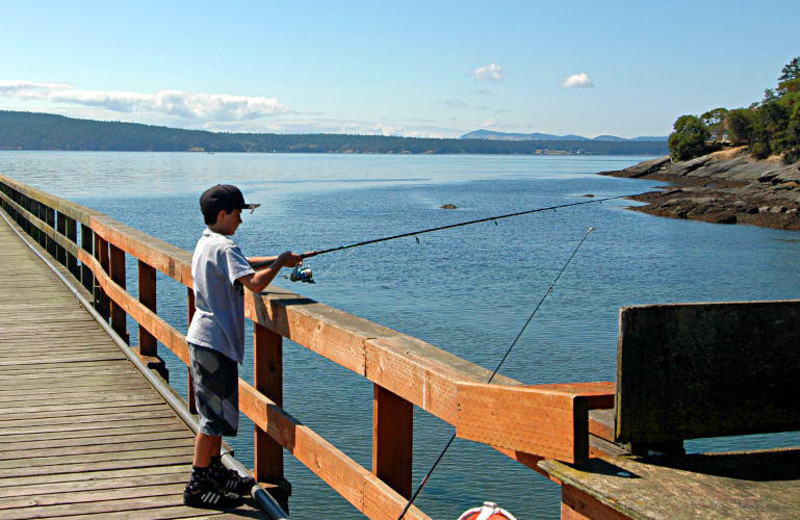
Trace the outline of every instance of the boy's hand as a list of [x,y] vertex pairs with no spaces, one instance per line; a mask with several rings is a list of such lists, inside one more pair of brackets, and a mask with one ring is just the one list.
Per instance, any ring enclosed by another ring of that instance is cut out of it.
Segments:
[[285,267],[294,267],[298,265],[302,264],[303,260],[301,256],[290,251],[286,251],[277,257],[277,262],[281,265]]
[[276,257],[260,257],[250,260],[260,262],[269,260],[268,266],[262,267],[253,274],[246,275],[237,280],[251,291],[255,293],[259,293],[265,289],[283,267],[294,267],[302,263],[302,256],[289,251],[287,251]]

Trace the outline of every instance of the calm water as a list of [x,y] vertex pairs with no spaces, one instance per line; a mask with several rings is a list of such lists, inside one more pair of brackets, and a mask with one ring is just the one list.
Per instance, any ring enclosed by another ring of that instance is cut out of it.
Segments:
[[[596,228],[543,306],[501,372],[530,384],[614,379],[619,306],[642,303],[797,298],[800,292],[797,264],[800,236],[794,232],[663,219],[626,210],[630,202],[614,201],[482,224],[406,239],[326,255],[311,260],[318,285],[280,284],[304,295],[415,336],[473,362],[493,368],[589,226]],[[311,250],[505,213],[584,200],[582,194],[606,197],[643,192],[656,185],[648,181],[599,177],[593,172],[623,168],[643,158],[624,157],[378,156],[0,152],[0,173],[89,206],[190,251],[203,227],[196,201],[201,190],[220,182],[240,185],[247,199],[265,204],[246,219],[235,238],[248,255]],[[456,442],[416,503],[433,518],[454,519],[463,511],[491,498],[522,519],[558,518],[560,489],[542,477],[485,446],[461,440]],[[368,469],[371,463],[371,384],[294,344],[285,348],[285,408],[320,433]],[[287,478],[293,483],[292,518],[357,518],[359,514],[308,470],[287,455]],[[418,410],[415,419],[415,485],[420,481],[453,431],[450,426]],[[798,434],[694,441],[687,446],[690,451],[798,444]],[[180,330],[185,330],[184,288],[160,277],[159,312]],[[240,459],[251,466],[251,427],[246,422],[233,444]],[[173,384],[184,392],[185,370],[170,357]],[[440,210],[442,203],[454,203],[459,210]],[[243,371],[249,380],[252,361],[247,359]]]

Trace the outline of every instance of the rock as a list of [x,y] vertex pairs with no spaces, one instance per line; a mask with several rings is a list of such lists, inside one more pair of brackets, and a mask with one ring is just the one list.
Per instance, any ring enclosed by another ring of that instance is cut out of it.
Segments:
[[679,186],[663,186],[656,191],[634,195],[629,198],[648,204],[631,208],[636,211],[667,217],[692,219],[727,224],[745,224],[784,229],[800,229],[800,161],[787,165],[773,158],[758,161],[747,154],[747,149],[743,147],[727,149],[687,161],[673,162],[667,157],[643,162],[618,172],[604,172],[600,174],[631,178],[644,178],[672,183]]
[[735,224],[737,221],[737,216],[734,214],[726,214],[718,216],[716,222],[722,224]]
[[620,171],[599,172],[600,175],[608,175],[622,177],[636,178],[655,173],[665,168],[672,162],[670,156],[666,156],[651,160],[642,162]]
[[586,194],[582,196],[585,198],[593,198],[596,196],[593,194]]
[[457,206],[453,204],[448,203],[440,206],[440,209],[455,209],[459,208]]

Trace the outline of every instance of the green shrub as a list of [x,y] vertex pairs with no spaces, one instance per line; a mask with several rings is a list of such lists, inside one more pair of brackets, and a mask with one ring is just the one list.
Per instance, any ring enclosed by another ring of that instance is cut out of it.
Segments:
[[709,138],[709,132],[701,119],[693,115],[683,115],[677,119],[674,125],[674,131],[669,137],[668,144],[672,158],[681,161],[700,156],[707,152],[708,148],[706,142]]

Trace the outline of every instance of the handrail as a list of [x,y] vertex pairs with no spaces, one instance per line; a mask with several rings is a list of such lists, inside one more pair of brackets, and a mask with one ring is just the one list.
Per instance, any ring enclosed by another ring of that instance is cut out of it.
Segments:
[[[609,383],[565,385],[525,386],[512,379],[498,375],[491,386],[484,384],[492,372],[418,339],[285,290],[271,286],[261,294],[246,293],[246,316],[254,322],[254,382],[239,380],[240,408],[255,424],[255,477],[261,482],[277,482],[283,479],[282,448],[290,452],[369,518],[397,518],[411,492],[411,455],[413,406],[417,406],[456,427],[458,436],[485,443],[538,472],[536,463],[544,457],[580,464],[588,459],[588,410],[613,405],[613,386]],[[184,335],[158,316],[155,305],[155,269],[191,289],[191,253],[121,223],[97,211],[0,175],[0,206],[95,295],[95,306],[121,337],[126,338],[126,314],[139,323],[139,355],[152,368],[167,374],[154,346],[157,339],[188,365],[188,349]],[[282,338],[290,340],[366,378],[374,383],[373,470],[367,470],[282,409]],[[139,261],[139,300],[128,293],[125,286],[125,253]],[[429,518],[413,506],[404,518]],[[188,314],[193,313],[193,297],[190,289],[187,296]],[[487,425],[485,413],[498,419]]]
[[[196,434],[199,429],[199,422],[187,409],[183,401],[168,384],[154,372],[150,370],[140,357],[128,347],[94,308],[91,302],[87,301],[83,294],[38,250],[16,229],[12,225],[12,230],[54,274],[98,323],[153,388],[178,415],[181,420]],[[253,486],[251,494],[271,520],[288,520],[288,515],[272,497],[259,487]],[[247,469],[233,457],[232,453],[224,445],[221,451],[222,460],[225,465],[241,474],[247,474]],[[0,213],[3,220],[11,225],[6,216]]]

